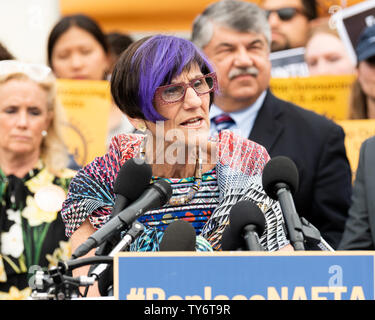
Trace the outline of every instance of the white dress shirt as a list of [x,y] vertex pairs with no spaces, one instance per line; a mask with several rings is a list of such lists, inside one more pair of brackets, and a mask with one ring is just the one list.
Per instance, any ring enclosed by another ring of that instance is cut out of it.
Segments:
[[[254,124],[255,120],[260,109],[263,104],[266,94],[266,89],[252,105],[241,110],[234,112],[226,113],[236,122],[228,129],[243,137],[248,138],[250,134]],[[210,134],[212,135],[216,134],[218,130],[217,131],[216,125],[212,119],[223,113],[224,113],[219,107],[212,103],[210,111]]]

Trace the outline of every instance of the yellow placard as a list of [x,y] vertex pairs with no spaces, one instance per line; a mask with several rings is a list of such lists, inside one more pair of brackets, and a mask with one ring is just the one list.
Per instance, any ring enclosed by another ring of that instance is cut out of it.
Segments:
[[359,153],[361,145],[363,141],[370,137],[375,135],[375,119],[366,119],[364,120],[353,120],[337,121],[338,124],[342,126],[344,130],[346,135],[345,139],[345,143],[348,159],[352,169],[353,175],[353,180],[355,177],[355,173],[357,168],[359,157]]
[[356,77],[352,75],[346,75],[342,76],[321,76],[307,77],[285,78],[271,78],[270,87],[273,93],[278,97],[284,100],[289,101],[307,109],[314,111],[333,120],[346,120],[348,116],[348,110],[350,93],[352,85]]
[[82,166],[92,161],[95,157],[103,155],[106,151],[106,142],[108,131],[109,115],[111,104],[110,86],[108,81],[75,80],[59,79],[57,82],[57,93],[59,101],[63,105],[68,123],[65,124],[64,137],[65,142],[69,148],[69,152],[74,155],[76,162]]

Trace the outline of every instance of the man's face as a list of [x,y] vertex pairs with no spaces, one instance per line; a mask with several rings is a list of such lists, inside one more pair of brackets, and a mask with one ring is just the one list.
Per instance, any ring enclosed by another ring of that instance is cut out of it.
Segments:
[[271,72],[271,64],[269,60],[269,47],[265,37],[263,35],[250,32],[241,32],[222,26],[214,25],[214,31],[212,39],[203,49],[205,53],[214,65],[218,76],[219,88],[218,99],[222,99],[228,102],[224,106],[220,106],[225,111],[229,112],[236,111],[240,108],[251,105],[268,86]]
[[[268,21],[271,27],[272,35],[271,51],[275,51],[284,50],[292,48],[303,47],[306,43],[309,25],[309,21],[304,12],[304,8],[301,0],[263,0],[262,6],[264,10],[268,11]],[[275,10],[279,10],[283,8],[283,11],[279,11],[279,13]]]

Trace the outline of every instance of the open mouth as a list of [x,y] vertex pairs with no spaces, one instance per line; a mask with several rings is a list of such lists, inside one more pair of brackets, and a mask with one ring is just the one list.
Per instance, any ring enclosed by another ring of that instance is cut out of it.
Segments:
[[192,128],[196,128],[201,126],[203,122],[203,118],[201,117],[196,117],[181,123],[180,125],[184,127]]

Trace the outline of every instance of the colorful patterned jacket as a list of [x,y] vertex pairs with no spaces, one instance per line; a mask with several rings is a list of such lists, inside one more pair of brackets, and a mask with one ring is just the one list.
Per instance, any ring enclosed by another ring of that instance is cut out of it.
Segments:
[[[269,156],[265,148],[254,142],[236,135],[232,132],[224,130],[212,140],[216,143],[216,171],[219,194],[218,204],[199,235],[208,241],[214,250],[221,250],[221,236],[228,222],[229,211],[233,205],[239,201],[247,199],[256,203],[264,213],[266,220],[266,228],[260,240],[265,249],[271,251],[278,250],[289,243],[286,237],[283,216],[278,202],[273,200],[266,195],[262,187],[261,178],[264,166],[269,160]],[[63,205],[62,216],[66,226],[66,235],[69,236],[88,218],[94,228],[98,229],[109,220],[115,197],[113,190],[114,182],[121,166],[129,159],[134,157],[137,153],[143,138],[143,135],[131,134],[122,134],[113,138],[108,153],[96,159],[78,172],[76,176],[71,182],[67,198]]]

